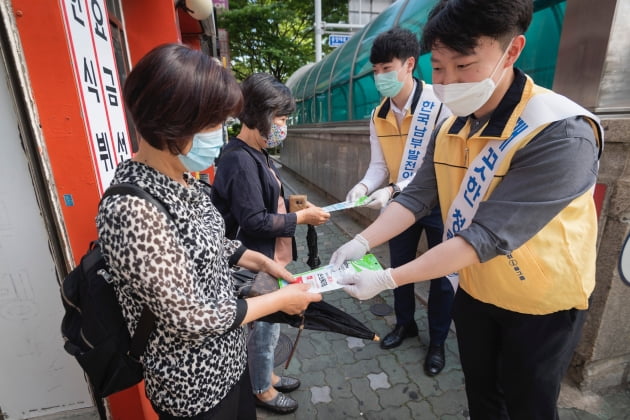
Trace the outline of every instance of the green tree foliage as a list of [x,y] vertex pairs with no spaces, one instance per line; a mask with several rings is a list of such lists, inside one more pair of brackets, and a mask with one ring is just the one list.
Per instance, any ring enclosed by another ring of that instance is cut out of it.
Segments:
[[[314,60],[314,0],[286,0],[282,1],[262,0],[230,0],[230,9],[221,13],[218,18],[218,26],[227,30],[229,39],[230,53],[232,70],[238,79],[242,80],[249,75],[258,72],[270,73],[283,82],[300,67]],[[322,19],[327,22],[347,21],[348,11],[348,0],[322,0]],[[323,45],[324,54],[328,51],[327,45]]]

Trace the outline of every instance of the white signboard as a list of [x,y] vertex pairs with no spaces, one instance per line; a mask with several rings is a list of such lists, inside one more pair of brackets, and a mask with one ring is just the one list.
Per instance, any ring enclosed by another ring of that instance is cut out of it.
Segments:
[[64,17],[67,28],[67,34],[87,131],[89,136],[93,162],[97,175],[101,195],[112,180],[116,166],[122,161],[131,158],[131,148],[121,95],[121,89],[115,61],[106,7],[103,0],[62,0]]

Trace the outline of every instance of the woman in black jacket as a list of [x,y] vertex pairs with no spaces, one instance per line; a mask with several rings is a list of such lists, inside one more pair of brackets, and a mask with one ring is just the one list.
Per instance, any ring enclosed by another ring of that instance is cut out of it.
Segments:
[[[295,109],[295,103],[288,88],[271,75],[264,73],[257,73],[247,78],[241,85],[245,103],[239,118],[242,123],[242,128],[238,136],[230,140],[223,150],[213,185],[212,200],[226,221],[226,234],[239,240],[246,246],[262,253],[284,266],[296,258],[294,234],[297,224],[319,225],[329,220],[330,214],[308,203],[308,207],[293,213],[288,212],[288,205],[280,179],[266,149],[279,146],[287,134],[287,118]],[[279,413],[291,413],[299,407],[295,400],[284,394],[297,388],[300,384],[299,379],[276,375],[273,371],[274,351],[280,331],[280,325],[263,322],[255,322],[248,345],[248,354],[252,384],[258,405]]]

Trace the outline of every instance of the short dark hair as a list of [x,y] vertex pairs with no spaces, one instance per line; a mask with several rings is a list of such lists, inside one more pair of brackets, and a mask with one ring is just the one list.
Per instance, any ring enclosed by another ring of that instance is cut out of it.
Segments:
[[505,47],[514,36],[524,34],[531,23],[533,12],[533,0],[440,0],[429,14],[428,19],[423,29],[423,34],[421,44],[423,52],[430,52],[438,42],[453,50],[466,55],[472,54],[478,43],[480,37],[487,36],[497,40]]
[[373,64],[386,63],[398,58],[403,62],[412,56],[417,60],[420,53],[420,46],[417,36],[409,30],[396,27],[378,35],[372,46],[370,56],[370,62]]
[[243,124],[252,129],[257,129],[263,137],[269,136],[273,118],[280,116],[288,116],[294,112],[296,108],[295,101],[289,88],[278,80],[273,75],[266,73],[255,73],[246,78],[241,84],[241,88],[245,103],[243,108],[238,117]]
[[168,149],[172,154],[178,154],[193,135],[207,128],[224,122],[228,116],[235,115],[240,111],[243,102],[242,95],[237,82],[230,72],[219,64],[211,57],[201,52],[180,44],[164,44],[153,49],[136,64],[126,79],[123,90],[124,101],[139,134],[152,146],[160,150]]

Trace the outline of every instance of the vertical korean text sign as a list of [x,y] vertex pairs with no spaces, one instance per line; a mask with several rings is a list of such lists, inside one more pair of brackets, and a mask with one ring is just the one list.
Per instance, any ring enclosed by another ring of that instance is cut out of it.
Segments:
[[61,0],[69,46],[73,62],[73,66],[91,150],[93,163],[97,175],[99,191],[102,194],[112,180],[116,166],[122,161],[131,158],[131,147],[121,95],[121,89],[112,44],[106,5],[104,0]]

